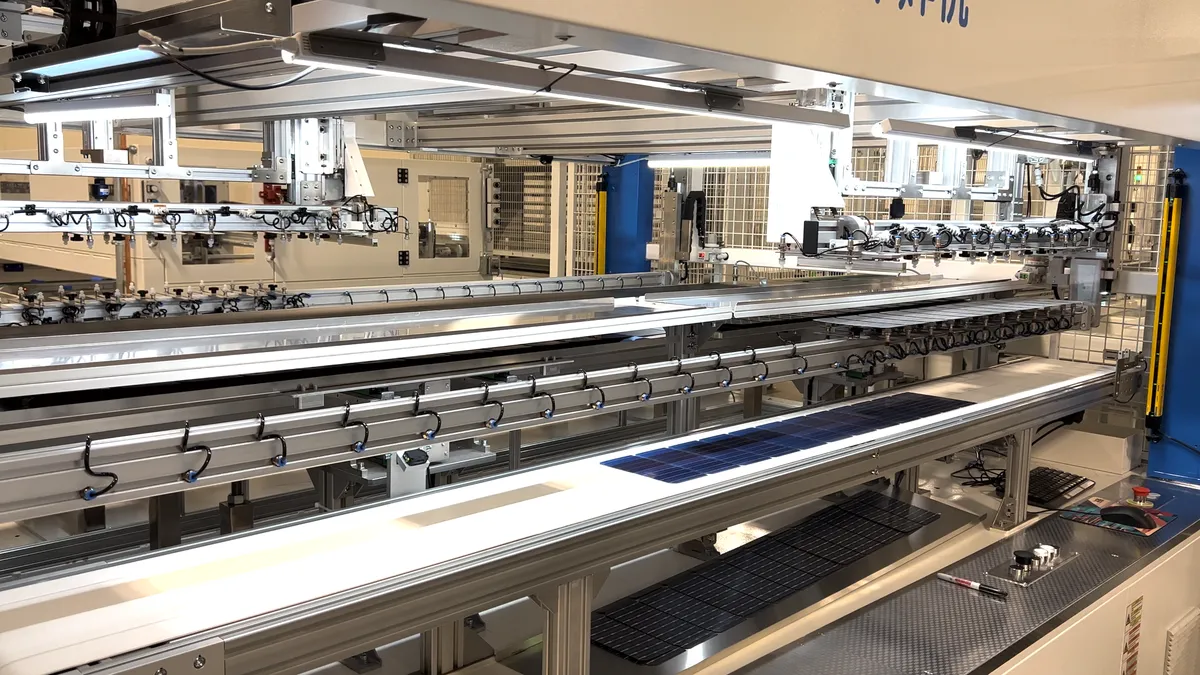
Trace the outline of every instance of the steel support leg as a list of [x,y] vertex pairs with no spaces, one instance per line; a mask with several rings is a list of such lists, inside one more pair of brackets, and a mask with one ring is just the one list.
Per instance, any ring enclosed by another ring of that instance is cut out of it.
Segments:
[[160,549],[180,544],[182,535],[181,520],[184,509],[184,493],[178,492],[151,497],[149,507],[150,541],[150,549]]
[[559,585],[550,594],[534,596],[534,600],[546,610],[546,619],[543,637],[543,675],[590,675],[590,642],[592,602],[595,594],[594,577],[590,574]]
[[83,509],[81,513],[83,532],[89,532],[106,529],[106,506],[97,506]]
[[1005,492],[1000,507],[992,524],[994,528],[1008,530],[1020,524],[1026,519],[1029,482],[1030,460],[1034,429],[1026,428],[1016,434],[1014,443],[1010,443],[1005,476]]
[[226,501],[219,504],[221,534],[228,534],[253,528],[253,504],[250,500],[249,481],[238,481],[230,484],[230,492]]
[[[665,405],[669,435],[682,435],[695,430],[698,425],[697,418],[697,400],[689,396]],[[688,327],[668,327],[666,331],[668,354],[670,358],[687,358],[694,354],[694,336],[688,333]]]
[[754,419],[762,416],[763,412],[763,399],[764,387],[755,387],[743,390],[743,413],[745,419]]
[[509,447],[508,464],[508,469],[514,471],[520,469],[521,465],[521,449],[522,433],[520,429],[508,431],[508,443]]
[[920,466],[912,466],[898,473],[895,482],[899,488],[913,494],[917,494],[919,488],[920,470]]
[[445,675],[465,666],[464,631],[463,620],[456,620],[438,626],[422,634],[422,663],[424,675]]

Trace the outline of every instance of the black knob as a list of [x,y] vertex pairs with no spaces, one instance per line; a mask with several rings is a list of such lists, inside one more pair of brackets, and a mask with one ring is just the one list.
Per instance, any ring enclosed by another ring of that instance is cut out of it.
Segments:
[[25,299],[30,302],[33,302],[37,300],[37,294],[35,293],[25,294]]
[[268,284],[268,289],[272,291],[273,291],[277,290],[278,286],[277,284]]
[[107,299],[111,299],[113,295],[114,294],[110,291],[105,291],[104,293],[103,291],[103,296]]
[[1018,565],[1027,566],[1032,566],[1035,556],[1032,551],[1026,550],[1019,550],[1014,552],[1014,559]]
[[219,287],[208,287],[208,289],[211,294],[215,294],[219,291]]
[[147,295],[147,291],[145,290],[138,290],[137,293],[140,298],[145,298]]
[[242,293],[246,293],[250,287],[246,285],[242,285],[238,287],[239,289]]
[[172,290],[176,296],[182,296],[184,289],[182,288],[176,288]]
[[76,300],[78,294],[73,292],[71,293],[67,293],[66,296],[68,300],[72,301]]

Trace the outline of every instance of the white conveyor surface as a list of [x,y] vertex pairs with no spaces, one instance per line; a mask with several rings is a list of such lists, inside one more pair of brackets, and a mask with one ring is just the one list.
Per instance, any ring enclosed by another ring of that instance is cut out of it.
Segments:
[[[600,465],[606,459],[631,454],[626,450],[452,488],[366,509],[24,586],[0,592],[0,675],[46,675],[199,632],[429,566],[758,471],[838,453],[849,447],[960,416],[974,409],[966,408],[679,484],[670,484]],[[1090,379],[1111,369],[1093,365],[1035,359],[906,389],[911,391],[997,405],[1012,403]],[[763,424],[759,421],[695,435],[704,437]],[[639,452],[671,444],[678,440],[647,444]]]

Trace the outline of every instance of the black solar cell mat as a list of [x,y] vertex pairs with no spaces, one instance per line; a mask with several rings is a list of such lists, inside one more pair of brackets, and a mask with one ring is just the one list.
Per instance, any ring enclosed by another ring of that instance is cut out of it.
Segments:
[[[851,405],[699,440],[686,441],[677,445],[613,459],[602,462],[606,466],[670,483],[680,483],[804,450],[971,405],[967,402],[913,393],[903,393]],[[894,512],[898,516],[907,517],[901,512]],[[867,501],[868,506],[878,506]]]
[[820,578],[840,569],[842,565],[810,553],[792,547],[769,537],[764,537],[744,547],[751,549],[755,554],[794,568],[816,577]]
[[892,514],[897,515],[921,525],[929,524],[938,518],[937,514],[924,510],[871,491],[865,491],[855,497],[854,501],[864,503]]
[[744,617],[712,606],[703,602],[699,602],[687,595],[668,587],[656,587],[646,593],[636,597],[638,602],[649,605],[665,613],[707,630],[719,633],[740,623]]
[[704,603],[745,618],[765,607],[768,603],[730,588],[701,575],[688,573],[669,582],[672,589],[690,597],[695,601]]
[[849,564],[862,556],[860,552],[845,547],[799,530],[790,530],[772,536],[777,540],[799,550],[831,561],[843,565]]
[[[869,491],[835,506],[830,506],[781,531],[756,540],[593,614],[593,643],[625,659],[643,665],[658,665],[734,626],[760,610],[806,588],[853,561],[937,519],[939,515]],[[689,459],[660,451],[659,458]],[[639,461],[655,461],[644,457],[634,457]]]

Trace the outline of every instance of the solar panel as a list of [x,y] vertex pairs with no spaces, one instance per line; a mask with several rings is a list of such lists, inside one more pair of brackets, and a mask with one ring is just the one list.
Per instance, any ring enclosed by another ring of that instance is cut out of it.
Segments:
[[[830,506],[781,531],[756,540],[594,613],[592,640],[597,646],[640,665],[659,665],[733,627],[760,610],[810,586],[849,563],[937,519],[939,515],[869,491],[835,506]],[[664,453],[655,457],[680,460],[685,458]]]
[[[704,439],[685,441],[676,445],[604,461],[602,465],[670,483],[680,483],[808,449],[971,405],[967,402],[913,393],[901,393],[882,398],[824,411]],[[893,513],[902,518],[907,517],[902,513]],[[875,504],[865,503],[869,507],[878,508]]]

